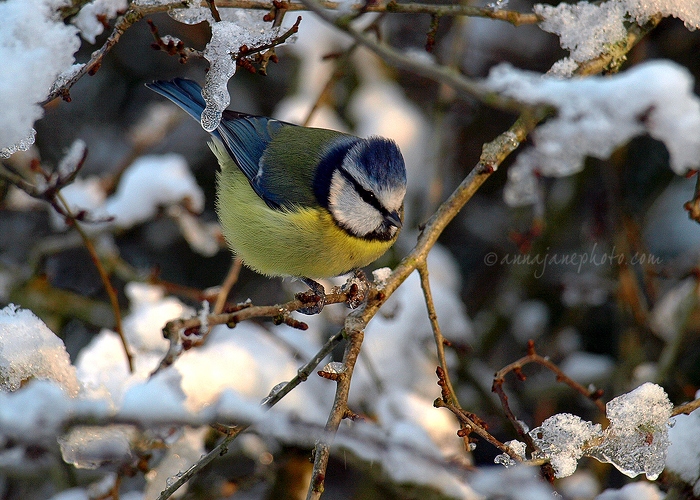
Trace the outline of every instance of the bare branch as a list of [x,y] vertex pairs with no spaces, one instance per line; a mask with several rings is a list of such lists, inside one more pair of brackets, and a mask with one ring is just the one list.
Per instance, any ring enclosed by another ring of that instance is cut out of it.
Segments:
[[[356,320],[362,310],[358,310],[347,316],[345,323],[345,334],[348,339],[342,362],[342,370],[337,374],[336,383],[336,391],[333,405],[326,424],[325,429],[331,437],[335,435],[342,421],[348,414],[349,409],[347,404],[351,380],[364,337],[364,327],[366,323]],[[320,439],[314,449],[314,462],[311,480],[307,494],[307,500],[318,499],[323,492],[326,472],[330,455],[330,449],[331,443],[330,439]]]

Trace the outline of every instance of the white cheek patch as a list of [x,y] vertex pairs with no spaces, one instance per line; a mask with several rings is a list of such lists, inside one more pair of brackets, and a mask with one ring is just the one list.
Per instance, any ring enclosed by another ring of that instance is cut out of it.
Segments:
[[337,169],[332,175],[329,196],[329,209],[336,221],[350,232],[358,236],[364,236],[376,230],[383,223],[383,217],[381,213],[363,200],[351,184],[344,177]]
[[378,198],[382,206],[386,208],[388,212],[398,211],[403,203],[407,188],[403,187],[399,189],[390,190],[386,191],[380,191],[378,194]]

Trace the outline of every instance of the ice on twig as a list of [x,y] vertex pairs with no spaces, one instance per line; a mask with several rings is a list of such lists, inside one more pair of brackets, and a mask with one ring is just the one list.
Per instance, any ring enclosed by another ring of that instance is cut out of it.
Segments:
[[669,446],[668,425],[673,406],[663,388],[655,384],[646,383],[629,393],[621,395],[607,403],[605,412],[611,423],[605,431],[605,438],[600,445],[590,450],[587,454],[603,462],[611,463],[624,474],[633,477],[643,473],[651,480],[656,479],[664,469],[667,451]]
[[643,473],[651,480],[656,479],[663,469],[669,444],[668,425],[673,406],[662,388],[655,384],[647,383],[608,402],[606,406],[606,414],[611,424],[603,431],[600,425],[585,421],[577,416],[569,414],[555,414],[529,433],[538,451],[532,458],[549,459],[557,478],[567,477],[575,472],[578,460],[585,455],[613,465],[624,474],[633,477]]
[[[503,443],[507,446],[520,457],[524,460],[526,457],[526,444],[520,441],[516,440],[513,440]],[[511,457],[508,453],[502,453],[494,458],[494,463],[502,465],[507,468],[517,465],[518,462]]]
[[325,365],[322,369],[322,371],[331,374],[343,374],[346,370],[345,365],[341,362],[330,362]]
[[210,63],[210,67],[205,78],[205,83],[202,93],[206,105],[201,117],[201,124],[204,129],[210,132],[218,127],[223,111],[230,104],[230,97],[227,87],[228,80],[236,73],[236,63],[234,56],[239,53],[242,46],[252,48],[272,42],[279,34],[279,28],[269,28],[257,21],[244,17],[238,20],[217,22],[212,24],[212,36],[204,51],[204,56]]
[[585,448],[602,437],[603,432],[600,424],[593,424],[583,420],[579,417],[571,414],[563,413],[554,415],[543,422],[541,426],[534,429],[529,433],[542,455],[540,458],[548,458],[558,478],[567,477],[574,473],[577,467],[578,461],[585,453]]
[[[213,24],[214,20],[212,16],[211,11],[208,7],[203,7],[195,4],[195,2],[189,2],[190,6],[186,8],[171,9],[167,12],[173,19],[184,24],[192,25],[200,23],[205,21]],[[140,4],[147,0],[139,0]]]
[[31,128],[28,136],[23,138],[19,140],[15,143],[8,146],[0,149],[0,159],[4,159],[8,158],[13,154],[20,151],[26,151],[34,144],[35,140],[36,133],[35,129]]

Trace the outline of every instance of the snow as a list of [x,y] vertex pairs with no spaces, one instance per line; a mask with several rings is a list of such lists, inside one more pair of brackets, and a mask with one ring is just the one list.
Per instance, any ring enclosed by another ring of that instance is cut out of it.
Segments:
[[570,59],[566,61],[567,68],[575,69],[570,62],[577,63],[596,58],[616,44],[624,41],[628,35],[624,24],[632,19],[642,26],[658,13],[664,17],[673,16],[683,20],[686,27],[692,31],[700,26],[700,4],[694,0],[610,0],[602,3],[590,3],[584,0],[573,4],[562,3],[556,6],[536,4],[532,10],[544,18],[538,26],[545,31],[559,35],[562,48],[570,50]]
[[666,342],[675,342],[678,335],[684,331],[690,315],[698,302],[698,283],[696,277],[690,277],[679,282],[675,287],[663,294],[654,307],[651,313],[650,326],[652,331]]
[[128,6],[128,0],[93,0],[82,7],[79,12],[71,21],[80,31],[82,37],[93,45],[97,38],[104,30],[104,26],[100,19],[109,20],[113,19],[118,13],[126,10]]
[[132,281],[125,286],[125,292],[130,301],[131,307],[131,313],[123,320],[123,327],[130,347],[141,352],[152,352],[156,354],[165,354],[170,343],[163,337],[162,329],[168,321],[193,315],[193,309],[185,306],[177,299],[173,297],[166,297],[162,288]]
[[[458,422],[450,412],[437,409],[433,406],[433,398],[422,396],[405,389],[387,390],[387,391],[375,405],[375,411],[380,428],[390,433],[394,425],[400,424],[406,429],[412,429],[415,434],[426,441],[417,449],[428,450],[448,460],[454,459],[458,462],[463,455],[464,443],[459,439],[455,439],[455,430],[458,426]],[[385,464],[391,468],[390,463]]]
[[[87,210],[95,222],[83,226],[86,230],[94,232],[115,227],[128,228],[153,218],[161,207],[184,204],[192,211],[201,212],[204,207],[204,195],[191,172],[184,158],[175,154],[141,156],[133,162],[121,177],[115,193],[107,199],[100,180],[94,177],[79,179],[62,189],[61,193],[73,212],[77,213],[82,210]],[[57,229],[65,228],[65,224],[60,217],[55,216],[52,220]],[[205,246],[205,251],[210,248]]]
[[493,69],[485,83],[490,89],[528,104],[554,106],[558,114],[536,129],[532,135],[534,146],[521,152],[508,172],[508,181],[504,194],[507,203],[516,206],[535,202],[537,198],[537,174],[548,176],[567,176],[581,171],[586,156],[603,159],[608,158],[614,150],[636,136],[647,134],[663,142],[669,151],[671,167],[679,176],[700,165],[700,98],[693,93],[693,79],[687,70],[669,61],[654,61],[641,64],[621,74],[610,77],[591,77],[584,79],[562,80],[512,68],[508,65],[499,65]]
[[538,4],[534,6],[533,11],[544,18],[538,26],[545,31],[559,35],[562,48],[569,50],[571,59],[578,63],[595,58],[604,52],[607,47],[620,42],[626,38],[627,32],[624,23],[625,7],[621,1],[612,0],[598,4],[594,4],[584,1],[573,4],[566,4],[562,3],[557,6]]
[[507,468],[495,467],[480,467],[476,473],[469,476],[469,482],[473,489],[480,494],[481,498],[505,500],[550,500],[556,497],[551,488],[539,475],[536,467],[520,466]]
[[545,303],[539,300],[526,300],[519,303],[513,313],[510,330],[512,334],[519,342],[524,343],[531,339],[534,340],[540,337],[544,332],[548,325],[550,317],[549,309]]
[[[103,182],[98,177],[93,176],[85,178],[79,176],[70,184],[61,189],[61,195],[67,201],[72,212],[76,214],[84,210],[89,213],[103,205],[106,198],[106,194],[103,186]],[[50,211],[51,222],[54,228],[59,230],[67,228],[64,218],[53,210]]]
[[[141,383],[131,386],[125,393],[118,414],[123,418],[141,422],[147,425],[151,422],[159,422],[166,421],[170,418],[174,421],[192,421],[191,415],[184,405],[185,396],[180,386],[180,375],[172,371],[166,371],[159,374]],[[158,401],[157,406],[152,403]]]
[[[211,11],[208,7],[204,7],[191,5],[190,7],[179,9],[169,9],[168,14],[175,20],[184,24],[192,25],[207,21],[212,25],[214,21]],[[168,2],[170,0],[137,0],[138,3],[142,5],[150,5]],[[194,4],[194,2],[189,3]]]
[[3,66],[3,76],[0,80],[0,107],[3,111],[0,115],[0,158],[6,158],[15,151],[27,149],[34,141],[33,123],[44,115],[39,103],[44,100],[56,77],[74,63],[73,55],[80,46],[76,28],[63,24],[56,13],[56,9],[71,3],[63,0],[8,0],[0,4],[0,60]]
[[74,174],[85,156],[87,151],[87,147],[84,141],[80,139],[76,139],[72,144],[57,166],[57,171],[61,178],[66,178]]
[[125,171],[113,196],[108,199],[103,207],[94,214],[97,217],[115,217],[114,224],[124,229],[154,217],[159,207],[179,203],[186,199],[192,210],[199,212],[204,208],[204,195],[190,171],[184,158],[176,154],[150,155],[140,157]]
[[[299,364],[294,358],[293,353],[258,325],[245,321],[232,330],[223,325],[213,327],[205,344],[197,349],[191,349],[180,356],[172,368],[182,377],[180,386],[185,395],[185,407],[192,412],[198,412],[216,403],[225,391],[233,390],[245,401],[253,401],[257,406],[267,396],[272,388],[283,380],[291,380],[296,374]],[[276,407],[288,411],[296,411],[309,421],[325,423],[325,416],[321,402],[331,397],[333,386],[318,377],[313,377],[285,397]]]
[[34,380],[21,390],[14,392],[0,392],[0,435],[4,443],[8,438],[20,442],[27,440],[36,443],[42,443],[56,436],[60,429],[61,422],[70,414],[71,407],[70,399],[59,385],[52,381],[46,380]]
[[449,497],[465,500],[476,500],[482,498],[472,488],[469,482],[454,471],[462,472],[461,468],[451,468],[444,461],[425,431],[406,421],[396,422],[389,426],[382,428],[365,421],[342,425],[335,437],[335,446],[350,451],[367,462],[381,466],[383,472],[394,482],[400,484],[418,484],[432,487]]
[[684,22],[686,28],[692,31],[700,27],[700,4],[694,0],[647,0],[643,1],[635,0],[623,0],[628,12],[636,21],[640,25],[647,22],[655,14],[659,13],[664,17],[672,16],[678,18]]
[[78,394],[79,386],[75,368],[71,364],[70,359],[63,343],[39,318],[29,311],[10,304],[0,311],[0,391],[16,391],[26,382],[31,379],[51,380],[57,383],[70,395]]
[[576,473],[566,478],[561,479],[558,483],[558,490],[565,498],[578,499],[590,499],[595,497],[600,491],[600,486],[598,480],[593,472],[588,470],[578,470]]
[[95,469],[103,465],[111,463],[119,464],[129,461],[133,458],[131,447],[132,443],[136,438],[136,432],[133,427],[121,425],[90,427],[86,426],[76,427],[58,439],[64,461],[82,469]]
[[[700,496],[700,414],[697,410],[689,415],[681,414],[672,418],[673,424],[669,430],[669,438],[671,443],[668,449],[666,460],[667,471],[674,474],[693,488],[694,496]],[[696,397],[700,397],[700,393],[696,393]]]
[[85,489],[81,488],[71,488],[51,497],[49,500],[90,500],[88,493]]
[[644,482],[638,482],[626,485],[618,490],[614,490],[610,489],[606,490],[595,498],[595,500],[662,500],[665,496],[656,485]]

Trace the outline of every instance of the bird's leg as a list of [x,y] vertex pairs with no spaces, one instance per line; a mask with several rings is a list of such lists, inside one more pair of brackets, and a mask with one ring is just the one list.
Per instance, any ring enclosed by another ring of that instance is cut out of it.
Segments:
[[325,289],[321,284],[309,278],[302,277],[301,279],[306,285],[310,287],[311,291],[296,294],[296,298],[300,300],[304,303],[312,303],[312,305],[298,309],[298,312],[309,315],[319,314],[325,305]]

